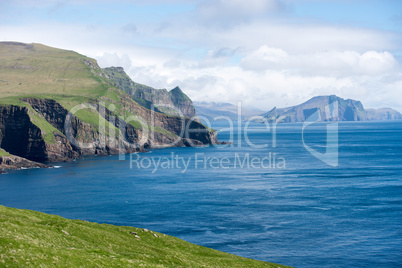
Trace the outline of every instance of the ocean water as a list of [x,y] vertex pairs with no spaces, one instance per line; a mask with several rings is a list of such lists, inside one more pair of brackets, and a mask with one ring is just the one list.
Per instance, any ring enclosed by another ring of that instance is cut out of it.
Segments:
[[[306,128],[302,137],[302,124],[280,124],[275,131],[259,123],[248,126],[247,135],[229,131],[221,124],[214,124],[220,140],[233,140],[233,145],[196,148],[176,148],[153,150],[147,153],[128,155],[122,161],[118,156],[90,157],[72,162],[55,164],[56,168],[12,171],[0,177],[0,205],[36,210],[69,218],[121,225],[127,225],[146,228],[178,237],[194,243],[246,257],[298,267],[402,267],[402,121],[377,122],[346,122],[338,124],[338,147],[333,138],[327,147],[327,124],[315,124]],[[330,158],[338,160],[338,166],[331,166],[320,160],[327,149],[331,153]],[[304,145],[321,154],[317,158],[308,151]],[[331,149],[338,148],[338,157]]]

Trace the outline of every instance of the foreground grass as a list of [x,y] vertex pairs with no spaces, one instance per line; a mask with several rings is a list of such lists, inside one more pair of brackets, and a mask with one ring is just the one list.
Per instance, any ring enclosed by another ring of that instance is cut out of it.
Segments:
[[189,243],[177,238],[142,229],[93,223],[77,220],[69,220],[61,217],[28,210],[22,210],[0,206],[0,267],[70,267],[74,266],[97,267],[136,267],[140,266],[155,267],[285,267],[280,265],[258,261],[240,257]]

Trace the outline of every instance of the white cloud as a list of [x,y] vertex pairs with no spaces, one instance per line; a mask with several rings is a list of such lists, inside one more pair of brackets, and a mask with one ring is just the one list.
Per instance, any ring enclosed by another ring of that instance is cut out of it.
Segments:
[[357,75],[374,75],[385,74],[397,70],[398,63],[391,53],[387,52],[368,51],[361,54],[355,51],[335,51],[306,54],[290,54],[281,49],[268,47],[267,45],[263,45],[255,51],[246,56],[242,61],[241,65],[244,69],[257,71],[274,70],[310,75],[346,76]]
[[[336,94],[342,97],[362,100],[366,107],[390,106],[402,110],[402,80],[400,64],[394,52],[402,49],[400,41],[402,37],[399,33],[321,23],[291,18],[281,1],[269,0],[231,0],[198,0],[194,9],[167,19],[155,17],[152,23],[144,23],[134,17],[119,20],[113,25],[89,20],[87,24],[55,23],[39,22],[28,25],[0,25],[0,31],[7,39],[25,42],[37,42],[61,48],[73,50],[97,59],[102,67],[113,66],[122,66],[135,81],[158,88],[172,88],[178,85],[194,100],[231,102],[244,101],[246,105],[254,106],[263,110],[297,104],[315,95]],[[160,0],[149,2],[139,0],[130,3],[155,4],[164,2]],[[54,3],[49,0],[42,0],[34,3],[42,6]],[[68,4],[80,4],[75,0],[71,0]],[[172,0],[168,3],[181,2],[185,0]],[[103,3],[112,3],[112,0],[103,0]],[[82,3],[91,3],[96,1],[89,0]]]
[[106,52],[103,55],[96,57],[98,64],[102,67],[109,67],[113,66],[122,67],[126,70],[130,70],[132,67],[132,62],[128,55],[126,54],[125,54],[121,56],[116,53],[111,54]]
[[281,49],[268,47],[267,45],[263,45],[255,51],[246,56],[242,61],[241,64],[242,67],[247,70],[254,70],[258,71],[276,68],[280,66],[285,66],[289,60],[289,56],[287,52]]
[[393,69],[393,67],[397,65],[397,63],[395,59],[391,53],[387,52],[377,53],[379,52],[373,51],[369,51],[360,56],[359,61],[359,66],[361,70],[368,74],[373,74],[384,73],[389,71]]

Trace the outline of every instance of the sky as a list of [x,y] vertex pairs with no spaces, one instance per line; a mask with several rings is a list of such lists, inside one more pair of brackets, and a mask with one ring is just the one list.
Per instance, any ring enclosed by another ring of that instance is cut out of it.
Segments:
[[122,66],[133,81],[154,87],[171,89],[178,86],[194,101],[241,103],[245,106],[267,111],[275,107],[284,107],[299,104],[316,95],[337,95],[341,97],[361,100],[366,108],[390,107],[402,111],[402,0],[182,0],[62,0],[58,1],[44,0],[0,0],[0,41],[16,41],[28,43],[41,43],[49,46],[72,50],[96,59],[101,67]]

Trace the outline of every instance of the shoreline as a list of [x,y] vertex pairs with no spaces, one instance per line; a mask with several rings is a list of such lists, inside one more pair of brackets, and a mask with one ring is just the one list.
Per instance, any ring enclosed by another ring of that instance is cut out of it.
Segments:
[[[110,154],[97,154],[83,155],[76,158],[69,159],[64,161],[56,161],[43,163],[32,161],[28,159],[14,155],[10,154],[6,156],[0,156],[0,174],[7,174],[7,170],[19,170],[37,168],[54,168],[51,163],[71,162],[78,159],[82,159],[85,157],[102,156],[106,156],[119,155],[119,153],[112,153]],[[201,147],[208,147],[212,145],[225,145],[231,143],[226,141],[220,142],[218,141],[213,144],[198,144],[194,146],[183,146],[179,145],[177,146],[173,146],[165,145],[155,146],[145,149],[141,149],[137,151],[133,152],[127,152],[123,154],[138,153],[145,153],[150,152],[147,150],[158,149],[178,148]]]

